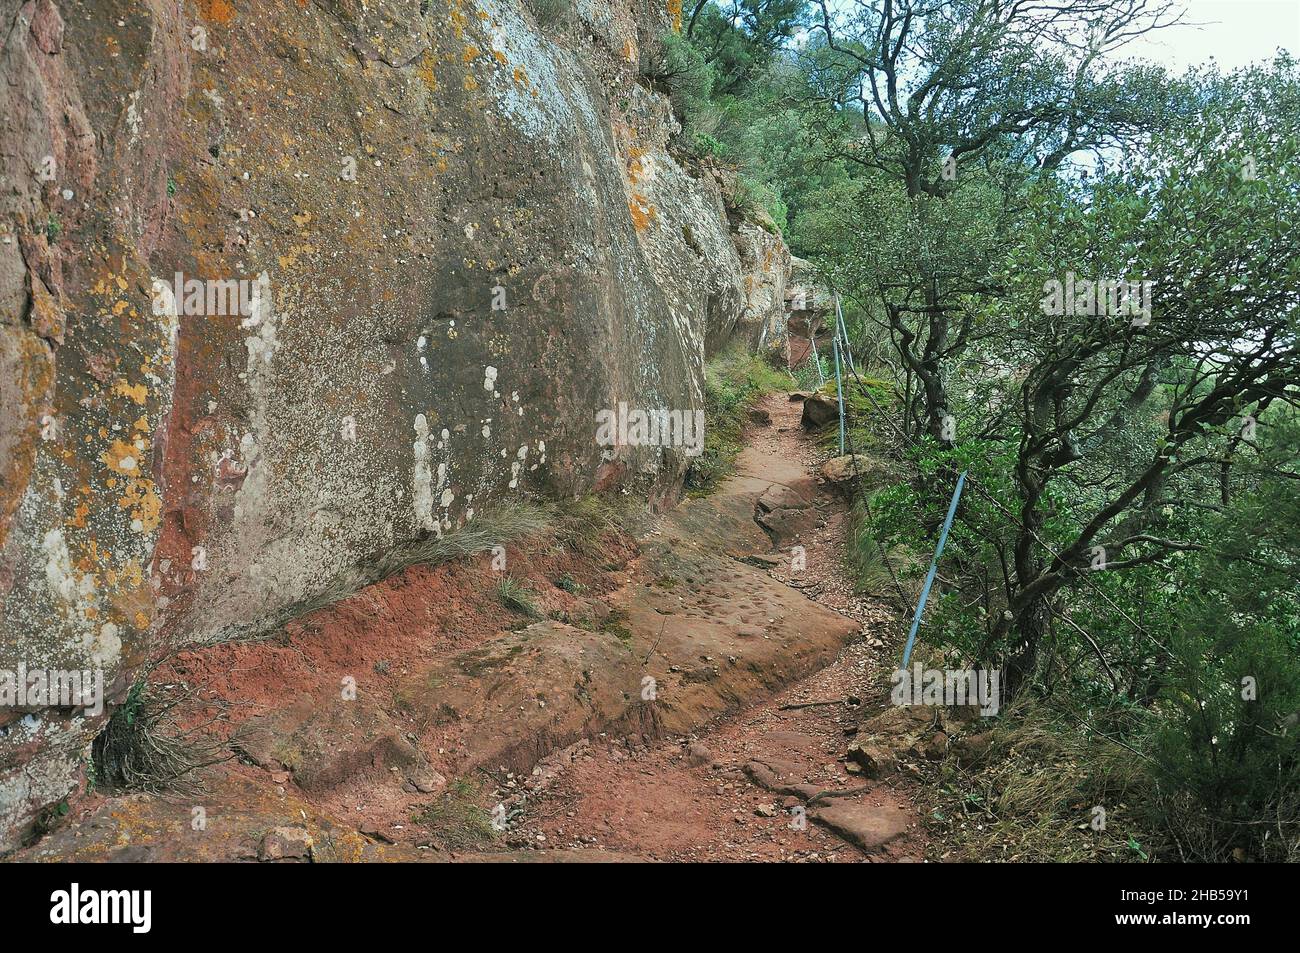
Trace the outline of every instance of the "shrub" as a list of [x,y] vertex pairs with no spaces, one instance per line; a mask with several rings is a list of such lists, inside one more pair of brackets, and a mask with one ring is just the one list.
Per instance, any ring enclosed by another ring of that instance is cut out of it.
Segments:
[[647,44],[642,53],[640,71],[650,82],[653,88],[668,96],[679,119],[705,106],[713,89],[714,73],[702,54],[683,37],[675,33],[666,33],[655,43]]
[[533,14],[539,24],[544,27],[561,28],[572,22],[576,11],[574,0],[526,0],[526,4]]
[[693,136],[693,142],[696,154],[701,157],[712,156],[719,158],[726,158],[730,151],[726,145],[708,133],[696,131]]
[[186,697],[181,694],[166,695],[142,677],[130,688],[125,702],[115,708],[104,729],[93,741],[89,771],[94,786],[113,791],[139,791],[157,794],[172,792],[184,794],[198,793],[202,788],[194,773],[199,769],[226,759],[221,745],[200,733],[198,728],[182,730],[175,722],[173,710]]

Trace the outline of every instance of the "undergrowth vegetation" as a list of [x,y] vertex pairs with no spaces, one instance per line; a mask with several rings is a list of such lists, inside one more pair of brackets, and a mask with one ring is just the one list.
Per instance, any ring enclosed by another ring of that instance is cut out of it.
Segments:
[[458,851],[488,848],[499,836],[493,827],[490,815],[479,805],[480,787],[469,779],[460,778],[453,781],[438,799],[414,815],[412,821],[428,830],[437,844],[445,849]]
[[501,604],[510,611],[518,613],[530,619],[536,619],[541,617],[541,613],[538,608],[536,594],[531,588],[510,576],[503,576],[498,583],[496,591],[497,597]]
[[743,444],[743,434],[749,410],[768,393],[788,388],[791,384],[790,376],[744,348],[731,348],[705,364],[705,437],[702,453],[691,462],[684,481],[688,491],[695,495],[707,494],[715,489],[730,472]]
[[935,833],[935,859],[966,862],[1011,861],[1034,862],[1147,861],[1154,846],[1143,831],[1148,831],[1154,790],[1139,758],[1133,752],[1079,731],[1077,723],[1045,703],[1021,704],[1001,714],[999,727],[992,731],[986,755],[975,765],[963,765],[951,757],[938,766],[925,788],[928,827]]
[[186,697],[184,693],[154,685],[143,676],[131,686],[124,702],[114,709],[104,728],[93,742],[88,772],[91,786],[113,792],[195,795],[202,791],[199,770],[229,758],[228,750],[203,732],[203,726],[183,728],[177,723],[176,710]]
[[[680,153],[734,174],[736,192],[765,207],[789,243],[840,296],[862,386],[846,375],[847,448],[886,459],[893,477],[865,482],[852,511],[849,558],[861,587],[913,606],[959,476],[967,474],[920,637],[945,666],[1001,671],[1004,701],[986,762],[950,766],[940,826],[949,849],[969,858],[1257,861],[1300,857],[1300,380],[1300,230],[1300,64],[1284,50],[1230,73],[1210,64],[1175,73],[1127,54],[1132,39],[1168,28],[1177,4],[1060,0],[1046,25],[1035,8],[977,3],[810,4],[800,0],[711,1],[692,8],[680,35],[649,51],[645,75],[671,95],[682,122]],[[751,384],[735,372],[710,374],[708,452],[692,471],[691,488],[714,486],[736,454]],[[832,355],[821,349],[822,392],[835,396]],[[839,428],[827,426],[821,444],[838,452]],[[816,365],[808,365],[798,382],[819,387]]]

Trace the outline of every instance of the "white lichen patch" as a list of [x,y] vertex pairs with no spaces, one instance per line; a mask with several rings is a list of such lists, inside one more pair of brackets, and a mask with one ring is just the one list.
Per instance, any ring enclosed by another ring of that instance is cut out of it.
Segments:
[[[412,486],[412,499],[415,522],[420,529],[427,531],[437,531],[438,524],[433,515],[433,498],[432,473],[429,463],[430,448],[428,423],[424,414],[418,414],[414,421],[415,440],[413,446],[414,462]],[[439,466],[440,482],[445,469],[445,464]]]
[[132,91],[128,99],[126,118],[130,144],[134,145],[139,141],[143,120],[139,107],[140,90]]
[[249,316],[241,321],[241,327],[247,330],[257,328],[257,333],[244,338],[248,354],[247,374],[253,375],[261,369],[270,365],[278,345],[278,318],[273,307],[268,272],[262,272],[252,287],[252,298]]
[[120,659],[122,643],[117,625],[111,622],[106,622],[100,626],[98,632],[92,635],[89,634],[83,638],[83,647],[91,663],[97,666],[106,668],[114,664]]
[[78,588],[66,542],[61,531],[57,529],[50,529],[43,536],[43,547],[46,557],[45,573],[47,584],[60,600],[70,605],[74,604],[77,596]]
[[572,125],[572,109],[563,92],[565,85],[558,76],[557,60],[566,54],[523,18],[517,6],[497,0],[480,0],[480,7],[493,24],[489,39],[492,48],[504,55],[507,62],[492,72],[487,85],[502,110],[526,136],[558,143]]

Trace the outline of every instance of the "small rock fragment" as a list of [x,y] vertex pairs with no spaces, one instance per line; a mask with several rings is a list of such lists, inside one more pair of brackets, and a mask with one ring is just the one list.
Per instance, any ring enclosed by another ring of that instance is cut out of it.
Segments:
[[265,834],[260,845],[258,855],[260,861],[273,861],[289,859],[310,859],[313,845],[313,839],[307,829],[302,827],[275,827]]

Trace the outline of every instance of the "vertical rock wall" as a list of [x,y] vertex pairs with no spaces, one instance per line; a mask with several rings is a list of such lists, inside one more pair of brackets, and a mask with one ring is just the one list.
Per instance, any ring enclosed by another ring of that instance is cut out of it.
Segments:
[[[638,83],[639,48],[673,27],[674,10],[622,0],[580,0],[574,14],[544,23],[518,0],[0,0],[0,172],[0,668],[99,669],[119,699],[138,665],[170,644],[238,635],[310,597],[342,572],[423,535],[444,533],[514,494],[570,495],[619,479],[661,498],[678,487],[687,458],[674,448],[602,448],[595,443],[594,412],[618,405],[691,411],[701,405],[702,358],[740,329],[754,341],[779,325],[788,255],[779,239],[747,223],[733,231],[718,182],[681,167],[666,149],[674,123],[667,102]],[[100,720],[71,706],[19,704],[0,708],[0,849],[14,845],[40,809],[73,791]]]

